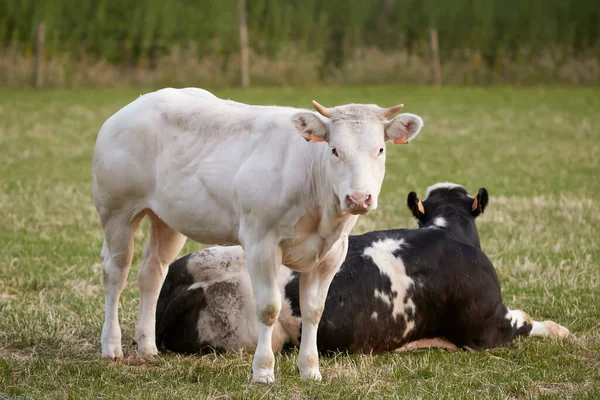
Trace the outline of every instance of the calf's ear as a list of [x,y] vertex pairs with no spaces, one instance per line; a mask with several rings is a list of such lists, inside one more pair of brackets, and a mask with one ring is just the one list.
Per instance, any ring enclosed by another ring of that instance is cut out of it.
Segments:
[[392,140],[396,144],[406,144],[417,136],[423,126],[423,122],[422,118],[416,115],[407,113],[403,113],[398,115],[391,120],[385,123],[384,130],[386,140]]
[[476,217],[483,213],[488,203],[489,198],[487,190],[484,188],[480,188],[477,195],[473,200],[471,208],[471,212],[474,217]]
[[410,192],[407,199],[407,206],[411,211],[414,217],[420,221],[424,220],[425,212],[424,207],[422,203],[415,192]]
[[319,142],[328,140],[328,133],[327,126],[316,114],[309,112],[301,112],[292,116],[292,121],[297,130],[298,130],[304,139],[308,141]]

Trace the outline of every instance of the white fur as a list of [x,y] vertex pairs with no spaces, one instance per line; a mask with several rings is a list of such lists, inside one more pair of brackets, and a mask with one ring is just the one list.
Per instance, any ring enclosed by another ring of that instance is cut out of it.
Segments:
[[517,329],[521,328],[526,323],[531,321],[530,317],[527,314],[520,310],[512,310],[508,309],[507,313],[505,316],[506,319],[509,320],[512,326]]
[[549,331],[547,327],[543,322],[533,321],[532,328],[532,329],[529,334],[531,336],[547,336],[549,335]]
[[[140,219],[146,214],[152,218],[151,232],[138,277],[140,292],[140,310],[136,338],[141,354],[156,354],[154,319],[157,298],[168,266],[183,246],[186,236],[202,243],[240,243],[245,250],[259,317],[264,310],[273,310],[275,318],[281,307],[281,296],[277,287],[277,270],[282,263],[306,275],[300,293],[303,314],[311,321],[323,306],[330,281],[346,255],[348,234],[357,220],[345,203],[346,195],[369,194],[372,200],[369,209],[375,209],[384,174],[385,154],[377,156],[384,145],[384,121],[377,106],[351,105],[332,108],[332,120],[318,117],[327,128],[327,143],[307,143],[292,121],[298,114],[317,113],[286,107],[252,106],[218,98],[202,89],[187,88],[182,90],[165,89],[142,96],[110,117],[100,130],[94,151],[92,182],[94,199],[104,230],[106,315],[102,338],[103,356],[114,357],[122,356],[117,306],[133,253],[133,234]],[[274,360],[271,342],[273,317],[258,322],[258,343],[253,364],[253,382],[273,382]],[[316,324],[305,324],[299,354],[300,376],[319,379],[316,345]],[[336,147],[339,157],[332,156],[331,147]]]
[[[369,247],[364,250],[364,255],[370,257],[379,269],[381,274],[388,276],[391,282],[391,290],[396,296],[389,295],[375,289],[374,296],[392,307],[392,314],[395,320],[399,316],[403,316],[406,310],[410,310],[415,311],[415,304],[410,297],[405,304],[404,299],[408,290],[414,285],[414,281],[407,276],[405,267],[401,258],[395,256],[392,254],[404,245],[404,239],[396,240],[388,238],[374,243]],[[405,330],[402,336],[406,336],[415,326],[414,321],[407,321]]]
[[378,289],[375,289],[374,292],[374,297],[386,303],[387,305],[392,306],[392,302],[389,296],[383,292]]
[[558,324],[552,321],[547,320],[542,322],[533,321],[532,325],[532,329],[529,334],[531,336],[548,336],[556,338],[569,338],[570,334],[569,330],[565,327]]
[[438,189],[446,189],[463,188],[463,186],[461,185],[449,182],[439,182],[427,188],[425,196],[426,197],[422,200],[424,201],[427,199],[432,192]]
[[434,220],[433,224],[438,227],[442,228],[447,226],[447,221],[442,217],[436,217]]

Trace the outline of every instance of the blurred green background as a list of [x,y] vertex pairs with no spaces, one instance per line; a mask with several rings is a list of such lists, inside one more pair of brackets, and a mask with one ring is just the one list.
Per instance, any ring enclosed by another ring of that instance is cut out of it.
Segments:
[[[303,85],[323,82],[331,84],[429,84],[432,80],[430,29],[438,30],[439,49],[444,85],[528,84],[597,85],[600,81],[600,1],[592,0],[374,0],[246,0],[249,52],[249,75],[253,86],[276,85]],[[111,86],[173,86],[232,87],[240,84],[239,0],[173,1],[98,0],[94,1],[62,0],[1,0],[0,5],[0,86],[20,87],[33,84],[36,33],[40,23],[45,23],[44,87]]]

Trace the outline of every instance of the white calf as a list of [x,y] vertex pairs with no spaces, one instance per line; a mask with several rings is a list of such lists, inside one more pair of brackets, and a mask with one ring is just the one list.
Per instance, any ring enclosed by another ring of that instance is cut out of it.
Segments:
[[220,99],[201,89],[164,89],[143,96],[123,108],[105,122],[98,136],[93,159],[93,196],[105,234],[102,255],[104,259],[105,319],[102,334],[102,352],[105,357],[122,357],[121,335],[118,319],[118,300],[126,281],[133,250],[133,234],[143,216],[150,216],[151,229],[138,276],[140,307],[135,337],[141,354],[156,354],[155,333],[156,302],[169,264],[181,249],[187,237],[203,243],[240,243],[244,248],[257,306],[259,339],[253,363],[253,382],[274,381],[274,357],[271,347],[272,330],[282,306],[276,273],[281,263],[302,274],[300,285],[303,337],[299,352],[298,367],[303,378],[320,379],[316,341],[317,329],[330,281],[346,256],[348,236],[358,217],[376,208],[385,169],[385,139],[402,144],[415,137],[423,125],[420,117],[403,113],[388,121],[402,106],[382,109],[374,105],[347,105],[328,109],[313,102],[319,113],[286,107],[252,106]]

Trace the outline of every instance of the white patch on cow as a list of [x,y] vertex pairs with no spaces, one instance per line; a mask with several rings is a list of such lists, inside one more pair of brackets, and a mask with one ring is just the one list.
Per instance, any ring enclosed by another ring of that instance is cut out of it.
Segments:
[[388,295],[377,289],[375,289],[374,292],[374,297],[381,300],[387,304],[387,305],[392,306],[392,302],[389,295]]
[[549,335],[549,331],[546,325],[542,322],[534,321],[532,325],[532,329],[529,334],[531,336],[547,336]]
[[[405,314],[405,311],[409,310],[415,313],[415,307],[414,302],[410,298],[404,301],[407,291],[414,285],[414,281],[406,275],[406,270],[403,262],[400,257],[395,257],[393,253],[401,248],[404,244],[404,240],[386,239],[374,243],[369,247],[364,250],[364,255],[370,257],[383,275],[387,275],[391,282],[391,292],[397,295],[388,294],[376,289],[374,292],[375,297],[380,299],[392,307],[392,314],[394,319]],[[405,336],[410,330],[414,328],[414,321],[407,321],[405,330],[403,334]]]
[[197,282],[193,284],[188,287],[188,291],[194,290],[199,288],[202,287],[202,284],[198,282]]
[[422,201],[425,201],[429,196],[432,192],[438,189],[448,189],[461,188],[465,188],[461,185],[449,182],[439,182],[427,188],[424,200]]
[[433,224],[438,227],[446,227],[447,225],[447,221],[442,217],[436,217],[434,220]]
[[403,336],[406,337],[409,332],[413,329],[414,329],[415,325],[414,319],[406,322],[406,327],[403,333]]
[[370,318],[374,320],[377,320],[378,318],[378,313],[374,311],[371,315],[371,317]]
[[[241,246],[215,246],[192,253],[186,264],[186,269],[194,278],[194,282],[210,283],[225,280],[236,276],[241,273],[247,273],[247,267],[244,252]],[[196,289],[201,286],[191,287],[198,283],[189,287],[188,290]]]
[[[412,311],[414,316],[414,314],[416,309],[416,307],[412,299],[413,298],[408,298],[405,304],[405,310],[408,311]],[[414,319],[410,321],[406,321],[406,327],[403,336],[406,336],[413,328],[414,330],[415,324]]]
[[531,317],[523,311],[519,310],[511,310],[507,308],[507,313],[505,316],[506,319],[510,321],[511,326],[516,329],[519,329],[527,323],[531,323]]

